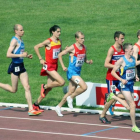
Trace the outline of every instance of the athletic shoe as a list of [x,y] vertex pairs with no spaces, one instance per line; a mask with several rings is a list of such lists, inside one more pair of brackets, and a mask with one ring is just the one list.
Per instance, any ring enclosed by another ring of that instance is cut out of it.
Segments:
[[30,110],[29,112],[28,110],[28,115],[31,116],[38,115],[42,113],[39,111],[34,110]]
[[61,110],[59,106],[57,106],[56,105],[55,110],[58,116],[63,117],[63,113],[62,115]]
[[111,105],[109,109],[109,113],[112,115],[114,115],[114,105]]
[[65,95],[68,91],[68,86],[64,86],[66,87],[63,87],[63,92]]
[[105,93],[105,97],[104,104],[107,102],[107,98],[109,94],[110,93]]
[[41,86],[41,90],[40,93],[42,98],[45,98],[46,94],[45,93],[44,85],[46,84],[42,84]]
[[114,93],[110,93],[107,98],[107,102],[109,102],[112,98],[113,100],[112,96],[115,96]]
[[73,104],[73,99],[69,96],[67,98],[68,107],[71,109],[73,109],[73,105],[72,102]]
[[136,126],[132,128],[132,132],[140,133],[140,129]]
[[40,106],[38,105],[33,104],[33,109],[37,111],[44,112],[44,110],[40,109]]
[[107,124],[111,124],[111,121],[108,121],[106,117],[100,117],[99,119],[102,123]]

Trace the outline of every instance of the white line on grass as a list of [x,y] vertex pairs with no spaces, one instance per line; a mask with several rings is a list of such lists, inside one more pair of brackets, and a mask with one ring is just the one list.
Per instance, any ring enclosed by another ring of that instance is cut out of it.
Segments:
[[118,140],[122,139],[120,140],[130,140],[132,139],[128,139],[116,138],[105,137],[95,136],[85,136],[76,134],[72,134],[60,133],[50,132],[38,131],[28,130],[14,129],[4,128],[0,128],[2,130],[13,131],[26,132],[30,133],[29,132],[31,133],[35,133],[46,134],[57,135],[70,136],[84,137],[89,137],[103,139],[107,139]]

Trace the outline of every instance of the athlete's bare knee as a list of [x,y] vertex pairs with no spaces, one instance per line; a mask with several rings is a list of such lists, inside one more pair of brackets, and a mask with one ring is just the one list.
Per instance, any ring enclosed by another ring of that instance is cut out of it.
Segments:
[[13,89],[9,92],[14,93],[18,92],[17,91],[17,89]]
[[87,86],[86,83],[83,87],[82,85],[81,87],[83,91],[83,92],[87,90]]
[[135,109],[136,107],[135,103],[130,103],[130,109]]
[[25,91],[30,91],[30,87],[31,86],[27,85],[24,87]]
[[130,107],[128,106],[125,108],[128,110],[130,110]]
[[64,86],[65,85],[65,81],[63,79],[60,83],[60,86]]

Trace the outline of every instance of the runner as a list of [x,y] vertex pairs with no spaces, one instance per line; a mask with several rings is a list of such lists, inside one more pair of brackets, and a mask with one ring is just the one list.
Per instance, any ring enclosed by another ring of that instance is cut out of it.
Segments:
[[138,30],[137,35],[138,40],[137,43],[135,43],[133,47],[134,49],[133,57],[134,56],[136,58],[137,70],[138,77],[140,78],[140,30]]
[[25,90],[25,96],[27,100],[28,106],[29,108],[28,115],[38,115],[42,112],[33,110],[32,103],[31,93],[29,83],[28,75],[26,69],[25,70],[23,59],[26,58],[32,59],[32,54],[29,54],[23,50],[25,50],[24,44],[21,38],[24,34],[23,26],[19,24],[15,24],[14,27],[15,36],[11,39],[10,45],[7,52],[7,56],[8,58],[12,58],[12,61],[10,65],[9,64],[8,74],[12,74],[11,75],[12,86],[8,84],[6,84],[0,83],[0,88],[4,88],[3,89],[8,91],[12,93],[16,93],[17,92],[18,84],[18,80],[19,78]]
[[[111,72],[113,68],[115,63],[116,63],[118,59],[122,57],[124,55],[124,51],[123,50],[122,45],[124,41],[125,34],[124,33],[120,31],[116,31],[114,34],[114,38],[115,42],[114,45],[109,48],[107,56],[105,60],[105,64],[103,65],[108,69],[106,77],[106,81],[108,90],[108,94],[109,93],[113,92],[116,93],[116,87],[120,90],[119,84],[119,80],[115,78],[111,75]],[[106,113],[108,110],[110,106],[110,112],[112,116],[114,113],[114,105],[116,102],[113,98],[111,101],[106,103],[106,102],[105,100],[105,105],[101,115],[100,116],[99,120],[100,118],[101,122],[106,124],[107,123],[111,123],[111,122],[107,120],[106,115]],[[120,93],[116,95],[119,96],[117,97],[124,98],[122,94]],[[116,73],[119,75],[119,72]],[[113,107],[112,105],[113,103]]]
[[[58,65],[58,55],[61,51],[61,39],[60,41],[59,37],[61,33],[61,30],[59,26],[57,25],[55,25],[51,27],[49,31],[51,35],[52,36],[41,43],[37,44],[34,48],[37,55],[39,59],[41,65],[42,63],[43,67],[40,74],[42,76],[47,76],[47,83],[41,85],[41,90],[40,95],[36,102],[34,103],[33,108],[36,110],[40,110],[42,112],[45,110],[41,110],[39,104],[45,97],[52,88],[56,87],[63,86],[65,83],[64,79],[61,77],[57,71]],[[42,57],[39,51],[40,47],[41,48],[44,47],[45,47],[45,61]]]
[[[68,105],[70,109],[73,109],[73,100],[74,98],[82,93],[87,90],[87,86],[85,82],[80,76],[82,66],[85,61],[87,64],[91,64],[94,62],[91,60],[87,60],[86,53],[86,47],[82,44],[84,44],[84,34],[82,32],[78,31],[75,35],[76,43],[75,43],[63,51],[59,54],[59,60],[61,64],[63,70],[66,71],[67,71],[67,78],[69,81],[69,91],[65,95],[61,101],[56,107],[55,112],[56,110],[57,115],[62,117],[64,115],[61,112],[61,108],[66,101],[68,102]],[[62,59],[62,56],[67,54],[68,52],[69,54],[69,66],[68,68],[66,67],[65,66]],[[78,88],[76,87],[79,86]]]
[[[130,115],[132,123],[132,132],[140,132],[139,128],[136,126],[135,119],[135,104],[133,96],[134,91],[133,89],[135,78],[136,76],[136,81],[139,81],[139,79],[137,75],[135,74],[136,68],[136,61],[134,57],[132,56],[133,54],[133,48],[132,44],[128,43],[125,43],[123,46],[123,50],[125,51],[125,55],[121,58],[118,60],[113,69],[111,73],[114,77],[120,81],[119,84],[121,88],[122,94],[124,95],[126,102],[127,100],[127,105],[125,107],[130,110]],[[107,101],[108,103],[112,98],[118,101],[122,104],[123,104],[123,100],[117,97],[112,93],[108,96]],[[120,70],[120,75],[119,77],[116,73],[119,68]]]

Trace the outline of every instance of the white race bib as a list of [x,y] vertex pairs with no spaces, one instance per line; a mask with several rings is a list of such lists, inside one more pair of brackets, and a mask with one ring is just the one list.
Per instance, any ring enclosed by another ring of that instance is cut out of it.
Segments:
[[43,66],[44,71],[45,70],[47,70],[47,65],[45,63]]
[[126,70],[126,80],[130,80],[135,78],[135,69],[129,69],[131,70]]
[[19,72],[20,71],[20,67],[18,66],[16,67],[15,68],[15,72]]
[[120,86],[121,88],[125,88],[125,84],[124,86],[122,82],[120,82]]
[[56,49],[53,49],[53,59],[57,59],[58,57],[59,52],[60,54],[60,48]]
[[77,57],[76,63],[76,67],[79,67],[83,65],[85,57],[85,54],[78,54]]

